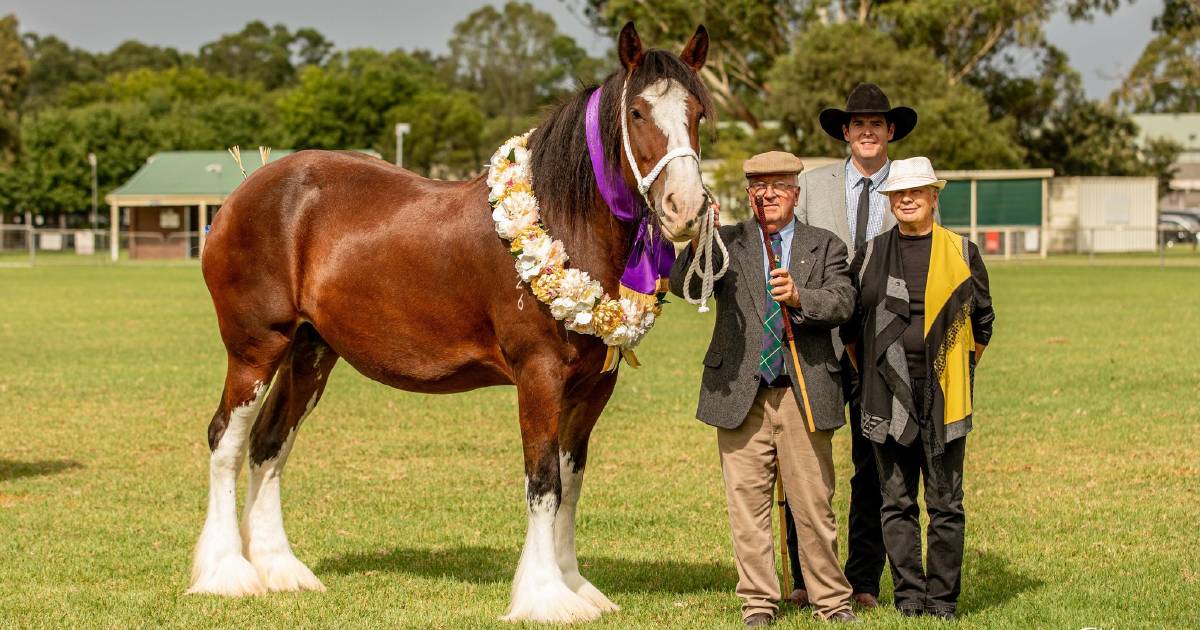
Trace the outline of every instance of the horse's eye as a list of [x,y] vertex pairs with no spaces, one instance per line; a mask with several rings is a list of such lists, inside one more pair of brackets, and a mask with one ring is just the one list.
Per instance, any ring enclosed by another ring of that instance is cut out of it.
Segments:
[[642,120],[642,117],[643,118],[641,114],[637,109],[633,109],[632,112],[632,118],[636,120]]

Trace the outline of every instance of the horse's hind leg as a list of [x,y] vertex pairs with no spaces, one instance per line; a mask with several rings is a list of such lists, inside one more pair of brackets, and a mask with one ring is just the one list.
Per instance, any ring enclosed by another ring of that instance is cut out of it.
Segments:
[[575,532],[576,510],[582,487],[590,434],[611,395],[616,382],[616,374],[607,373],[600,376],[594,385],[572,393],[560,424],[559,467],[562,489],[562,498],[555,522],[555,541],[557,560],[567,587],[603,612],[615,612],[620,608],[581,575],[576,554]]
[[338,357],[325,343],[310,324],[304,324],[297,330],[290,352],[277,373],[269,395],[250,435],[249,474],[242,525],[242,535],[247,557],[254,566],[265,588],[271,591],[326,590],[309,568],[294,556],[284,529],[280,495],[283,470],[300,425],[318,402]]
[[194,554],[190,593],[206,593],[233,596],[262,594],[265,589],[254,568],[243,555],[236,510],[236,484],[242,461],[245,457],[250,430],[262,404],[272,377],[288,346],[289,339],[281,333],[270,332],[245,345],[237,354],[230,350],[225,384],[222,400],[209,426],[208,435],[210,450],[210,488],[207,517]]

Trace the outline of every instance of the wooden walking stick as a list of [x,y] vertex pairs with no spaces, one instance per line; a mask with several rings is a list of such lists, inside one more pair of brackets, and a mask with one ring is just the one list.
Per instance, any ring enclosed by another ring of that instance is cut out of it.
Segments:
[[[785,335],[793,360],[795,378],[800,390],[802,400],[803,412],[809,432],[816,431],[810,403],[804,378],[798,358],[791,321],[787,315],[788,305],[780,303],[784,326]],[[768,264],[768,269],[773,270],[778,267],[773,249],[770,245],[770,240],[765,218],[760,202],[751,194],[751,206],[761,231]]]

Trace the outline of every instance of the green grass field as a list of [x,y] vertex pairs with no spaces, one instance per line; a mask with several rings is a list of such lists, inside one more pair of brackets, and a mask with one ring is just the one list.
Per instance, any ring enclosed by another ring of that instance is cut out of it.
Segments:
[[[523,486],[513,388],[442,397],[408,394],[370,382],[342,363],[293,450],[284,491],[284,508],[293,548],[327,585],[328,592],[227,599],[184,595],[193,545],[203,522],[207,483],[206,426],[219,398],[225,360],[198,267],[125,265],[0,270],[0,626],[472,627],[499,627],[524,530]],[[992,263],[992,283],[999,318],[993,344],[979,370],[977,422],[967,453],[967,550],[959,626],[1005,628],[1200,627],[1200,549],[1196,514],[1200,499],[1200,269]],[[713,320],[676,303],[638,352],[646,366],[626,372],[594,436],[579,525],[580,555],[585,575],[624,609],[594,627],[740,627],[714,431],[693,419],[701,357]],[[836,501],[843,546],[849,475],[849,438],[843,429],[835,441],[839,477]],[[866,627],[936,628],[947,625],[926,619],[908,620],[885,608],[865,614]],[[779,627],[819,627],[806,613],[786,608]]]

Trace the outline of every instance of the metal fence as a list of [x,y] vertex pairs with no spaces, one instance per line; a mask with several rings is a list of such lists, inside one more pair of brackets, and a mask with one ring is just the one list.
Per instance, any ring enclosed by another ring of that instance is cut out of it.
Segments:
[[[111,231],[104,229],[44,227],[29,225],[0,224],[0,266],[26,266],[51,263],[60,264],[99,264],[111,262],[113,258]],[[157,232],[139,232],[121,231],[118,236],[117,247],[118,259],[159,260],[183,260],[199,258],[199,242],[200,233],[195,231]]]
[[[1047,258],[1064,262],[1077,261],[1086,258],[1086,263],[1136,261],[1139,265],[1155,259],[1160,265],[1181,264],[1200,264],[1200,233],[1176,227],[1162,228],[1118,226],[1044,230],[1029,226],[979,227],[973,235],[966,227],[946,226],[951,230],[969,237],[986,257],[1007,260],[1026,260]],[[31,225],[0,224],[0,266],[27,266],[39,264],[106,264],[112,261],[111,233],[105,229],[38,227]],[[200,251],[200,233],[195,231],[151,232],[120,231],[117,244],[120,260],[184,261],[198,258]],[[723,213],[723,223],[731,222]]]

